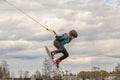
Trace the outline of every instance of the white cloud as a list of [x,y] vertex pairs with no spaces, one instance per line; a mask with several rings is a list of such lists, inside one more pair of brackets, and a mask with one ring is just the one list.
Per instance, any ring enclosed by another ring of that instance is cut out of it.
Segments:
[[119,50],[120,52],[119,48],[120,46],[119,39],[113,39],[111,40],[100,40],[95,42],[96,49],[98,49],[104,53],[102,54],[109,55],[118,55],[119,57]]
[[72,64],[84,64],[91,63],[91,61],[95,58],[89,57],[78,57],[74,58],[69,58],[65,61]]

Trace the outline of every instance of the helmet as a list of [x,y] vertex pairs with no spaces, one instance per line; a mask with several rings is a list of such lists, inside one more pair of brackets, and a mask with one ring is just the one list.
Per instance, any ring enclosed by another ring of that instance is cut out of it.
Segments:
[[75,37],[76,39],[78,35],[79,34],[75,31],[77,30],[72,30],[68,32],[70,33],[69,34]]

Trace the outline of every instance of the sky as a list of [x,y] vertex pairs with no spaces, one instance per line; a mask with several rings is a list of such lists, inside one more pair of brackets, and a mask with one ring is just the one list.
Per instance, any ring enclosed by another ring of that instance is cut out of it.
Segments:
[[[56,31],[58,35],[60,35],[64,33],[68,33],[70,30],[75,29],[78,33],[79,35],[77,39],[72,40],[70,44],[65,45],[66,48],[69,53],[69,57],[61,62],[60,65],[64,70],[69,70],[74,73],[77,73],[84,70],[91,70],[93,66],[99,67],[103,70],[109,71],[113,71],[115,67],[119,62],[120,64],[120,25],[120,1],[118,0],[7,0],[13,4],[24,12],[31,16],[43,25],[47,27]],[[6,60],[9,66],[10,71],[15,73],[16,75],[19,70],[23,69],[24,70],[28,70],[32,73],[38,69],[42,69],[43,67],[43,63],[44,59],[48,57],[44,48],[45,44],[46,45],[48,46],[50,50],[57,49],[53,46],[53,42],[55,38],[54,35],[49,32],[42,27],[37,23],[10,5],[4,0],[0,0],[0,55],[0,61],[5,60]],[[62,54],[58,55],[56,56],[58,57],[62,55]]]

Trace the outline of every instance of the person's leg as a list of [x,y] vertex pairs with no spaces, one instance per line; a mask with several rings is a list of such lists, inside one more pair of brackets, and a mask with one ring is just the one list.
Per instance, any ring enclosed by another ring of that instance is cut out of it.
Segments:
[[61,53],[63,50],[62,51],[63,45],[61,45],[61,43],[59,41],[55,40],[54,42],[54,46],[58,49],[57,50],[53,50],[51,51],[52,55],[54,55],[58,53]]
[[69,55],[67,51],[63,45],[61,45],[61,43],[59,41],[55,40],[54,42],[54,46],[59,50],[53,50],[56,52],[53,54],[61,53],[59,52],[64,53],[62,54],[64,55],[59,58],[55,59],[55,61],[57,64],[59,68],[59,63],[64,59],[68,57]]
[[63,54],[64,55],[60,57],[60,59],[61,61],[69,56],[69,55],[66,49],[64,47],[62,52]]
[[62,49],[61,47],[61,49],[63,54],[64,55],[56,59],[55,60],[56,63],[58,68],[59,68],[59,63],[64,59],[68,57],[69,55],[65,48]]

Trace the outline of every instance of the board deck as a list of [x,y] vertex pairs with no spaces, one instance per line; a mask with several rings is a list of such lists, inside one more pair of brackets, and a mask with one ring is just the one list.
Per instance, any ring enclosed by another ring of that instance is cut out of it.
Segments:
[[55,66],[57,69],[57,66],[53,60],[50,52],[47,46],[45,46],[45,49],[49,57],[49,58]]

